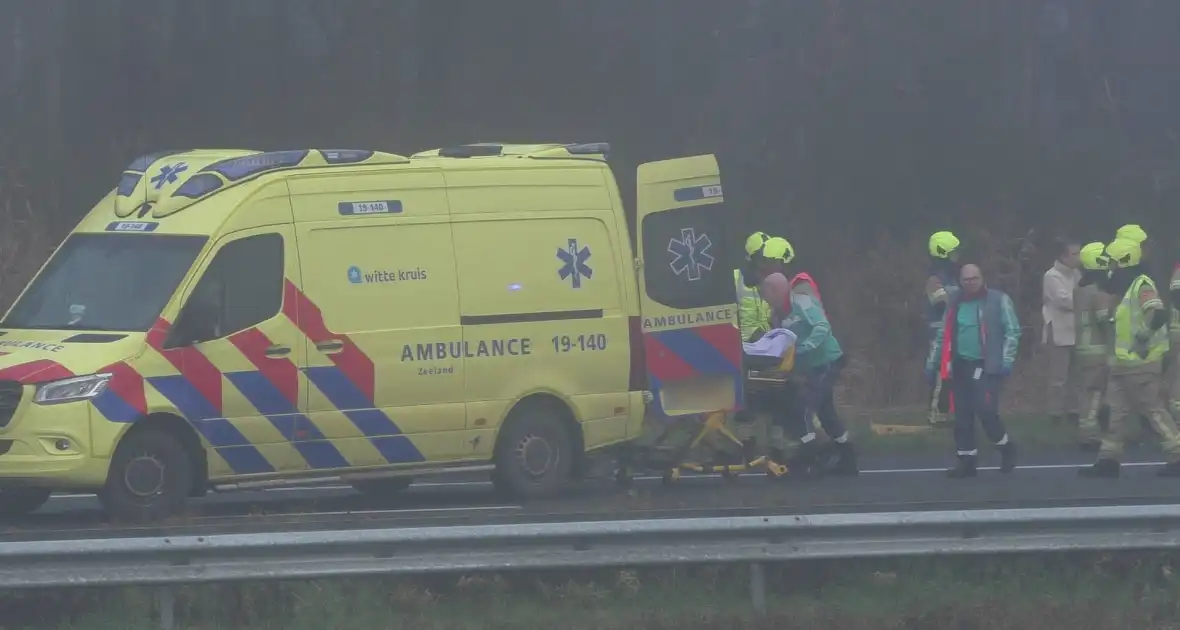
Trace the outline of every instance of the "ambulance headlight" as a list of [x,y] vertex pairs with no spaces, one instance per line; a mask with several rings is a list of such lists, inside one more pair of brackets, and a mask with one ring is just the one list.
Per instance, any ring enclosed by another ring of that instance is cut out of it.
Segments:
[[70,378],[39,384],[34,397],[34,403],[45,405],[58,404],[92,399],[106,390],[112,375],[105,373]]

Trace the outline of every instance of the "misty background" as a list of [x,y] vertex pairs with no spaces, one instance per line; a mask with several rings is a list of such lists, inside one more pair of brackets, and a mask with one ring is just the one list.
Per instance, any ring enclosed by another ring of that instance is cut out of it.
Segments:
[[117,180],[122,167],[139,154],[163,148],[371,148],[401,153],[465,142],[609,142],[624,198],[632,197],[633,167],[643,161],[712,151],[721,159],[728,206],[741,226],[785,236],[796,246],[798,264],[818,278],[837,335],[853,357],[841,393],[846,403],[889,406],[923,400],[925,238],[940,228],[958,232],[969,260],[982,261],[990,282],[1016,298],[1026,328],[1013,405],[1034,404],[1043,385],[1039,345],[1040,276],[1052,261],[1051,237],[1063,232],[1106,242],[1121,223],[1141,222],[1157,244],[1156,271],[1170,271],[1180,218],[1180,76],[1173,64],[1180,50],[1180,2],[1160,0],[595,0],[186,0],[0,0],[0,295],[6,305],[66,232]]

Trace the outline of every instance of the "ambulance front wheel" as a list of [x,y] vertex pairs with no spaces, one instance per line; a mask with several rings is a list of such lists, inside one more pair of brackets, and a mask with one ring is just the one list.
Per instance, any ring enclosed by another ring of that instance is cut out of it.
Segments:
[[0,517],[19,517],[28,515],[36,511],[48,501],[51,495],[51,489],[35,488],[13,488],[0,490]]
[[514,498],[527,498],[551,495],[559,490],[572,475],[574,462],[573,441],[563,421],[560,410],[555,405],[533,404],[513,411],[503,426],[497,439],[494,457],[495,468],[492,478],[494,486],[500,494]]
[[156,428],[146,427],[128,433],[115,450],[105,485],[98,495],[107,512],[114,520],[128,522],[149,522],[161,520],[184,512],[193,484],[193,464],[188,453],[179,439],[167,431]]

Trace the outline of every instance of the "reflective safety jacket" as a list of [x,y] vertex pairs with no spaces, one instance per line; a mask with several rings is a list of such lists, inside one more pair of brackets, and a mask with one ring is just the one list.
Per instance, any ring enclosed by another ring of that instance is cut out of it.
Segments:
[[734,273],[735,290],[737,297],[739,326],[743,340],[749,341],[757,333],[765,333],[771,329],[771,306],[761,298],[756,287],[747,287],[743,280],[742,270],[735,268]]
[[1100,289],[1096,283],[1089,283],[1075,287],[1073,294],[1074,318],[1076,339],[1074,349],[1075,356],[1080,363],[1086,365],[1104,365],[1107,359],[1107,346],[1104,329],[1101,324],[1109,320],[1108,295]]
[[931,329],[932,337],[936,337],[938,331],[942,329],[945,319],[946,307],[957,291],[958,274],[950,265],[936,264],[931,270],[926,283],[925,293],[928,303],[926,315],[927,323]]
[[1170,333],[1170,343],[1172,347],[1180,347],[1180,300],[1176,300],[1180,295],[1180,262],[1175,267],[1170,280],[1169,287],[1169,292],[1171,300],[1169,331]]
[[[1117,307],[1111,321],[1113,325],[1113,351],[1110,355],[1111,372],[1157,371],[1162,366],[1162,359],[1169,347],[1168,331],[1164,326],[1152,332],[1148,326],[1154,312],[1165,308],[1152,280],[1147,275],[1141,275],[1133,281]],[[1139,350],[1145,350],[1145,354],[1137,353],[1137,345]]]

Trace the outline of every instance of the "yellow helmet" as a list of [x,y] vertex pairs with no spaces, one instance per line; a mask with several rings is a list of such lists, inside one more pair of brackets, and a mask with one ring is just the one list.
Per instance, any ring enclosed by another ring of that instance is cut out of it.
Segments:
[[950,254],[958,248],[960,244],[959,240],[954,234],[949,231],[940,231],[931,235],[928,245],[931,256],[938,258],[948,258]]
[[758,231],[750,235],[745,242],[745,250],[747,258],[751,258],[762,249],[765,244],[770,237],[764,232]]
[[1139,243],[1127,238],[1117,238],[1106,246],[1106,251],[1109,261],[1123,268],[1138,265],[1142,257],[1142,249]]
[[785,239],[781,237],[772,237],[767,240],[763,246],[762,255],[766,259],[778,261],[784,263],[790,263],[793,259],[795,254],[792,245]]
[[1082,247],[1080,251],[1080,258],[1084,269],[1091,270],[1104,270],[1109,268],[1110,259],[1105,252],[1106,246],[1100,242],[1092,242]]
[[1128,224],[1119,228],[1116,232],[1115,238],[1129,240],[1138,244],[1142,244],[1148,237],[1145,231],[1138,224]]

